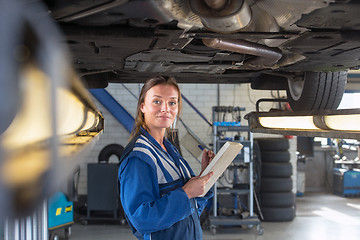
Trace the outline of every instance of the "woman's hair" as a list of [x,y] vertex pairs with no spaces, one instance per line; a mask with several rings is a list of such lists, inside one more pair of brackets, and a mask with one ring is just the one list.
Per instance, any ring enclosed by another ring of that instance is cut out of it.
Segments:
[[140,127],[144,127],[148,132],[148,128],[145,123],[145,120],[143,112],[141,110],[141,104],[144,103],[146,92],[147,94],[148,90],[157,85],[169,85],[175,87],[178,93],[178,113],[176,117],[178,121],[182,108],[182,101],[180,89],[175,79],[176,78],[165,76],[157,76],[151,78],[146,81],[141,90],[137,106],[137,110],[135,120],[135,125],[133,130],[131,134],[131,136],[135,136],[140,131]]

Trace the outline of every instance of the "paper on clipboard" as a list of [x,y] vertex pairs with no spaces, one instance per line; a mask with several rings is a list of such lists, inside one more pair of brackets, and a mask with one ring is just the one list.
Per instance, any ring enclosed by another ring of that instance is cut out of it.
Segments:
[[208,183],[206,184],[204,194],[200,195],[200,197],[203,197],[209,190],[230,164],[233,161],[237,154],[239,154],[243,146],[241,143],[227,141],[221,148],[210,163],[205,169],[202,173],[200,177],[204,176],[210,172],[210,171],[214,172],[214,174],[210,179]]

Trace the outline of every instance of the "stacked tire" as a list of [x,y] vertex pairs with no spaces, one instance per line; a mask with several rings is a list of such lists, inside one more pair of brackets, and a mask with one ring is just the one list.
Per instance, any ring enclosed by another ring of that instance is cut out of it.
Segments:
[[260,196],[260,208],[264,221],[290,221],[294,219],[295,215],[295,195],[292,191],[293,184],[292,181],[292,164],[290,163],[289,140],[284,138],[260,138],[256,139],[259,145],[261,158],[261,173]]

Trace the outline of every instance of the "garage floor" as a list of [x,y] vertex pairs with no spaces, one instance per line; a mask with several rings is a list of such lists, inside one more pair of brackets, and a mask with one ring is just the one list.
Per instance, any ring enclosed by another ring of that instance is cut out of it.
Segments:
[[[297,198],[297,217],[291,222],[263,222],[264,232],[263,236],[258,236],[254,229],[243,229],[237,228],[219,229],[216,235],[212,235],[209,231],[204,231],[204,240],[216,239],[221,240],[228,240],[232,239],[243,240],[276,240],[282,239],[301,240],[313,240],[328,239],[326,240],[358,239],[360,235],[360,198],[345,198],[330,194],[306,194],[305,196]],[[72,227],[72,240],[125,239],[136,239],[131,233],[130,229],[126,226],[115,225],[93,224],[86,225],[76,224]]]

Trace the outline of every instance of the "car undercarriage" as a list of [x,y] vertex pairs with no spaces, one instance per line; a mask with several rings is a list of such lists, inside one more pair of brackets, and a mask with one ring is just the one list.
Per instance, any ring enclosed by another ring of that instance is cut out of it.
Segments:
[[[347,69],[357,69],[360,64],[360,19],[357,15],[360,9],[360,4],[355,1],[329,0],[236,0],[136,0],[94,1],[80,0],[67,2],[52,0],[46,1],[52,16],[58,23],[65,35],[73,57],[73,65],[89,88],[106,87],[109,82],[133,83],[141,83],[149,76],[161,74],[174,76],[181,83],[250,83],[253,89],[276,90],[286,90],[292,108],[298,110],[335,109],[339,103],[345,87]],[[313,93],[307,93],[304,86],[309,84],[313,87],[324,85],[323,89],[318,89],[315,98]],[[313,99],[306,106],[303,99],[309,98]],[[339,96],[332,100],[334,95]]]

